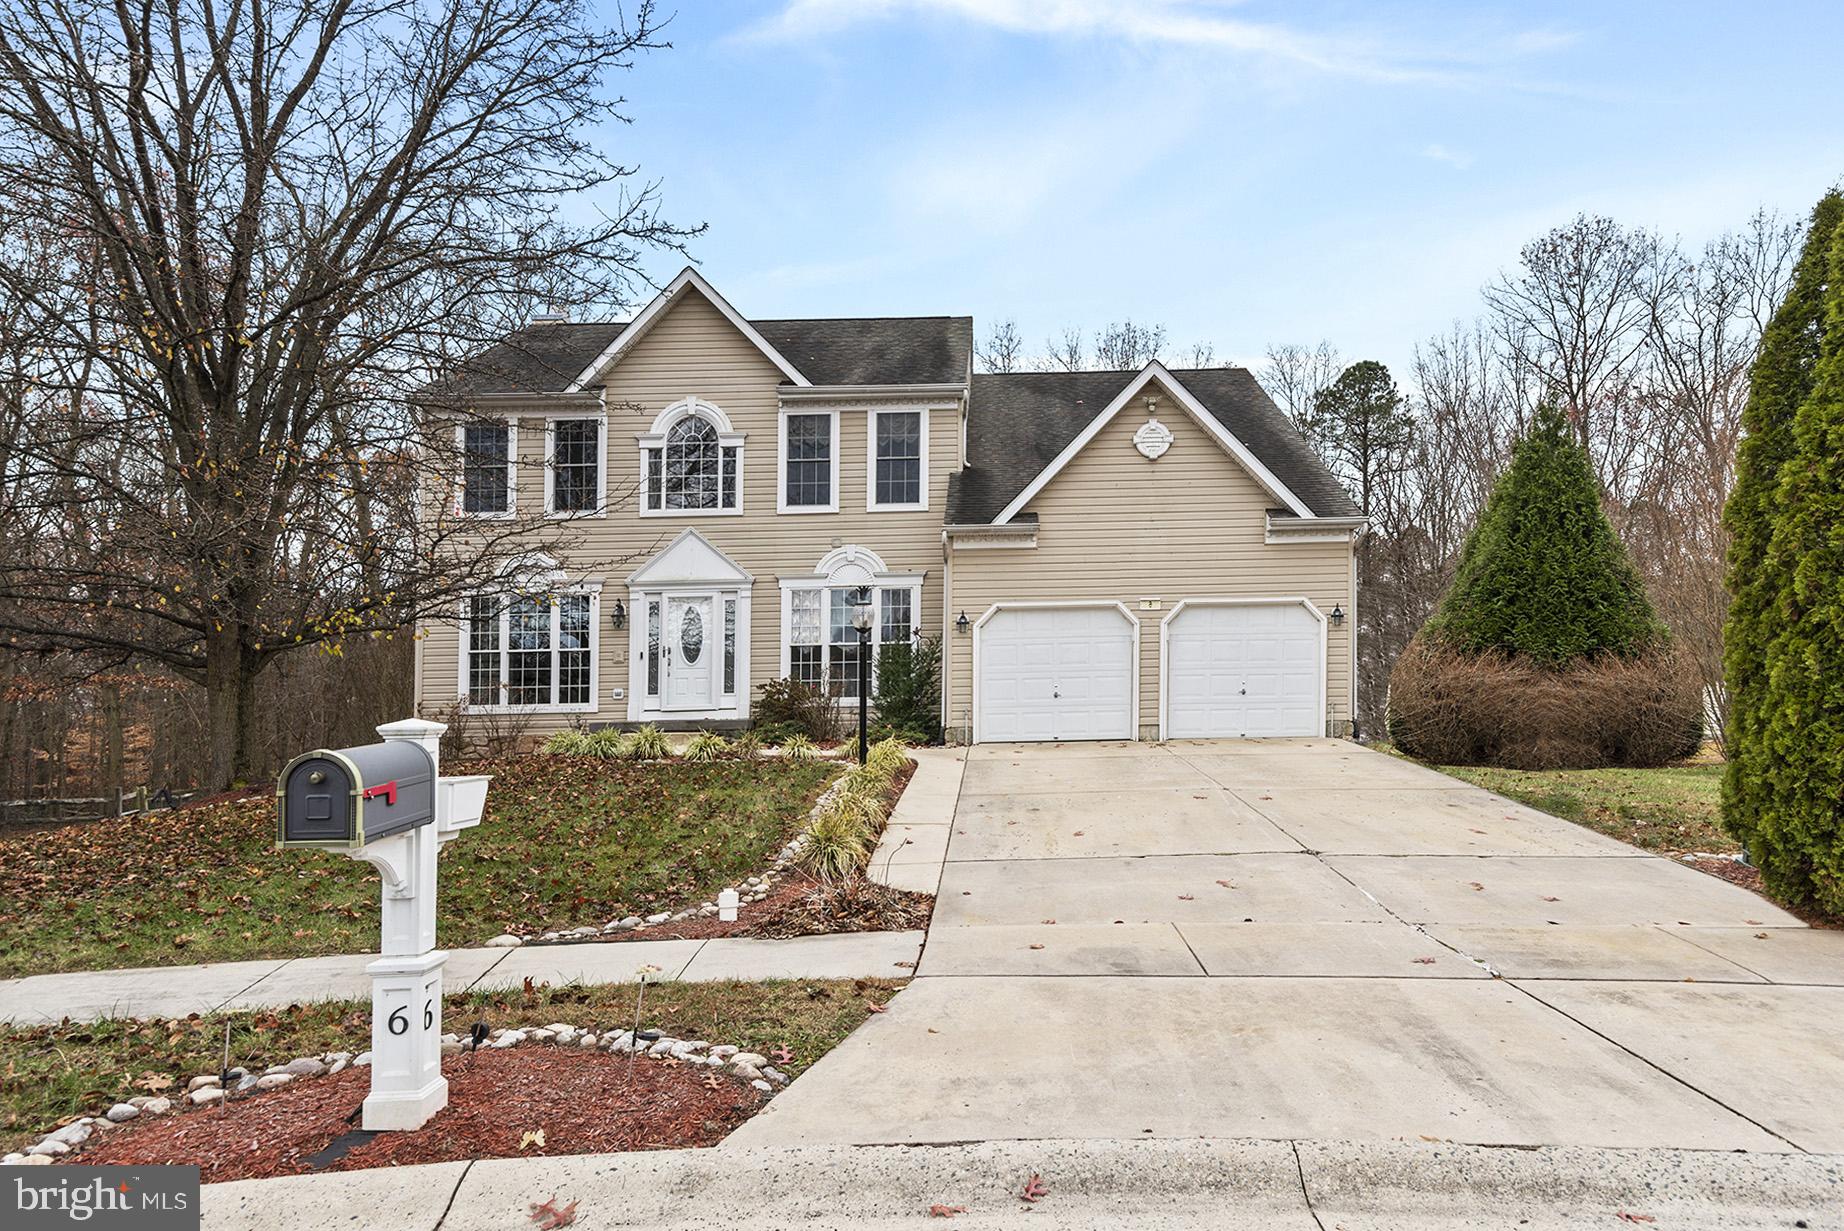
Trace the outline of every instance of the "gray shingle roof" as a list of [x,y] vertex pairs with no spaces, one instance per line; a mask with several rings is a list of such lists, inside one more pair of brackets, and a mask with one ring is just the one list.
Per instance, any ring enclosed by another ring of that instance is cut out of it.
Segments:
[[[972,347],[971,317],[906,317],[764,320],[751,322],[769,343],[814,385],[961,383],[967,378]],[[626,322],[570,323],[537,323],[520,330],[461,365],[437,388],[452,393],[493,394],[561,391],[626,330]]]
[[969,377],[973,330],[971,317],[901,317],[780,320],[756,320],[751,322],[769,343],[814,385],[890,384],[894,385],[962,383]]
[[[949,524],[990,523],[1139,373],[1132,371],[1098,372],[1044,372],[976,375],[973,379],[968,428],[968,466],[951,480],[946,517]],[[1355,516],[1359,511],[1345,491],[1245,368],[1173,370],[1173,375],[1284,484],[1318,516]]]

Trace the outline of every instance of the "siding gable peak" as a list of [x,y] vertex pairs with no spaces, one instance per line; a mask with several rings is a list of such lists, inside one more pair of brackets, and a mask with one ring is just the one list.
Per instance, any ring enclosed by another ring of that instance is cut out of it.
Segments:
[[694,269],[688,266],[638,313],[629,324],[569,385],[566,392],[580,392],[618,363],[684,295],[695,292],[714,307],[795,386],[809,387],[812,383],[715,289]]

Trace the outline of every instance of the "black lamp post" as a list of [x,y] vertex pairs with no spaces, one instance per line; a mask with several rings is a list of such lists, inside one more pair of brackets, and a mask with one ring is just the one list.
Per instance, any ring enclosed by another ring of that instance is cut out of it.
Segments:
[[873,614],[870,586],[860,586],[854,592],[852,600],[852,623],[858,634],[859,643],[858,668],[858,749],[861,766],[866,764],[868,755],[867,741],[868,727],[869,653]]

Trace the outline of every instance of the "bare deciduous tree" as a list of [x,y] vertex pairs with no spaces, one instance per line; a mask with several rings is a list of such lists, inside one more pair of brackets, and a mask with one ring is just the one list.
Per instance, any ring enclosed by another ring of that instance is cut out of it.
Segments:
[[[265,664],[295,648],[399,628],[453,600],[511,557],[557,536],[542,526],[458,520],[439,491],[454,478],[453,432],[419,433],[403,396],[460,355],[504,334],[536,305],[617,307],[632,301],[647,248],[678,245],[690,232],[661,220],[655,187],[604,153],[605,121],[624,119],[606,78],[660,43],[650,4],[604,27],[574,0],[460,0],[444,5],[285,0],[253,7],[196,0],[99,5],[87,0],[0,0],[0,316],[24,346],[0,379],[20,424],[6,457],[10,518],[43,538],[0,561],[0,628],[16,649],[78,653],[99,663],[151,660],[204,687],[210,703],[211,785],[248,775],[254,683]],[[593,192],[596,211],[565,208]]]
[[1025,346],[1014,319],[1008,317],[989,326],[984,339],[975,347],[975,357],[982,370],[989,373],[1011,373],[1019,370],[1025,358]]
[[1314,348],[1293,344],[1270,345],[1266,353],[1266,362],[1256,374],[1258,382],[1297,427],[1304,430],[1310,420],[1318,394],[1335,380],[1344,368],[1337,351],[1329,342],[1322,341]]
[[1064,329],[1059,337],[1053,337],[1047,340],[1045,354],[1039,366],[1041,370],[1054,371],[1082,371],[1086,366],[1086,346],[1083,331],[1074,327]]
[[1104,370],[1136,370],[1161,357],[1165,345],[1166,331],[1162,324],[1147,325],[1137,324],[1130,318],[1121,322],[1111,323],[1100,332],[1095,342],[1095,359],[1097,367]]

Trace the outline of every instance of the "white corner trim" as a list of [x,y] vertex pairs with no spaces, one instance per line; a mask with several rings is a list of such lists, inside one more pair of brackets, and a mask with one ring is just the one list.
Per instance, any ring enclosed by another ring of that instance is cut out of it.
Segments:
[[993,603],[972,623],[972,655],[970,667],[971,705],[971,743],[982,743],[979,683],[983,628],[995,615],[1006,610],[1037,609],[1116,609],[1128,620],[1132,631],[1131,674],[1130,688],[1131,710],[1128,740],[1139,741],[1141,713],[1141,621],[1124,602],[1109,600],[1071,600],[1067,601],[1014,601]]
[[579,392],[600,373],[617,362],[630,349],[643,338],[673,304],[689,289],[696,290],[708,301],[797,387],[808,387],[812,384],[745,319],[701,275],[688,266],[632,319],[618,337],[567,386],[565,392]]
[[1322,733],[1329,720],[1329,697],[1328,617],[1308,597],[1291,596],[1228,598],[1189,598],[1176,603],[1160,622],[1159,637],[1159,741],[1164,742],[1168,737],[1169,677],[1169,626],[1188,606],[1271,606],[1298,605],[1304,607],[1319,624],[1319,664],[1320,724]]
[[1157,360],[1150,362],[1082,432],[1064,448],[995,519],[995,523],[1005,523],[1018,513],[1099,434],[1146,385],[1155,378],[1169,390],[1179,405],[1234,458],[1241,464],[1270,495],[1305,519],[1316,515],[1267,469],[1241,441],[1213,415]]
[[[543,471],[544,487],[542,510],[546,519],[567,520],[591,517],[605,517],[608,511],[606,474],[608,449],[608,427],[605,413],[549,416],[544,421]],[[597,431],[595,508],[588,510],[560,511],[554,509],[555,445],[555,431],[558,421],[594,421]]]
[[518,416],[512,415],[505,419],[507,438],[507,508],[498,512],[469,512],[465,510],[465,477],[467,460],[466,435],[468,426],[488,426],[493,420],[465,419],[457,423],[455,428],[456,450],[462,469],[460,480],[456,485],[452,511],[454,515],[472,520],[512,520],[516,518],[517,502],[518,438]]
[[[1277,521],[1272,512],[1264,514],[1264,539],[1267,545],[1302,542],[1355,542],[1369,526],[1365,517],[1325,517],[1302,519],[1284,518]],[[1285,524],[1298,520],[1298,525]]]
[[[838,407],[816,406],[800,406],[790,407],[783,405],[778,412],[777,436],[776,513],[794,515],[836,513],[840,510],[841,444],[840,413]],[[829,481],[830,503],[823,505],[791,505],[787,504],[788,420],[790,415],[825,416],[830,419],[830,477]]]
[[[927,510],[930,477],[929,460],[929,411],[919,407],[871,407],[866,414],[867,468],[866,473],[866,511],[923,511]],[[919,418],[919,502],[879,503],[876,498],[877,440],[877,420],[881,414],[913,414]]]

